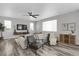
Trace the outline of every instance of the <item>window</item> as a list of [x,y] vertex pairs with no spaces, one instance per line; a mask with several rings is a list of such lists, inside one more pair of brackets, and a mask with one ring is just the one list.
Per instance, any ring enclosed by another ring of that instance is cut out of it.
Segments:
[[45,31],[52,31],[56,32],[57,30],[57,20],[53,20],[51,21],[47,21],[42,23],[42,30]]
[[30,23],[30,30],[34,30],[34,23]]
[[5,20],[4,22],[4,26],[8,29],[11,29],[11,21],[9,20]]

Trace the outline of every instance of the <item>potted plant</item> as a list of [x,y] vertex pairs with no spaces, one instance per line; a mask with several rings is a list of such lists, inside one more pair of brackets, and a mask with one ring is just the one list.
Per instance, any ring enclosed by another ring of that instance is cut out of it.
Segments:
[[1,35],[1,39],[3,39],[3,32],[5,27],[4,27],[2,23],[0,23],[0,29]]

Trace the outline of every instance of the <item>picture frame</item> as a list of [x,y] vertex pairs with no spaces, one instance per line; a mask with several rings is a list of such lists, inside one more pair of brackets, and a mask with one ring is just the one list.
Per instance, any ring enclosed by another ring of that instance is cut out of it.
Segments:
[[62,25],[62,30],[64,31],[68,31],[68,25],[69,24],[65,23],[63,24]]
[[19,24],[17,24],[17,30],[27,30],[27,25]]
[[17,30],[22,30],[22,24],[17,24]]
[[68,26],[68,30],[71,31],[75,31],[76,29],[76,24],[74,23],[69,23]]

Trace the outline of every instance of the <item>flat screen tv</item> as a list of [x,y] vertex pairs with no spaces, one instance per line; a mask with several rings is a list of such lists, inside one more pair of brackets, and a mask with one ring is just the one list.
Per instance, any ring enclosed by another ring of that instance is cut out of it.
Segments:
[[17,24],[17,30],[27,30],[27,25],[21,24]]

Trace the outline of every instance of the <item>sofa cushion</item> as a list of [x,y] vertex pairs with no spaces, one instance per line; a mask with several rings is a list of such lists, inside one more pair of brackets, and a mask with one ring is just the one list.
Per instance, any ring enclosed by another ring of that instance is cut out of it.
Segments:
[[24,37],[20,37],[16,39],[15,38],[16,43],[22,47],[22,49],[23,49],[27,48],[26,43],[25,39],[26,40]]

